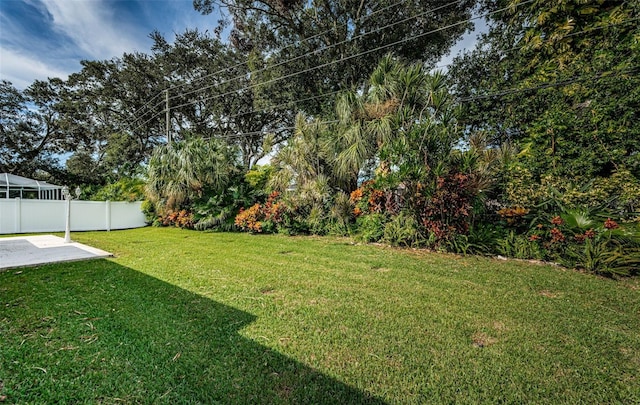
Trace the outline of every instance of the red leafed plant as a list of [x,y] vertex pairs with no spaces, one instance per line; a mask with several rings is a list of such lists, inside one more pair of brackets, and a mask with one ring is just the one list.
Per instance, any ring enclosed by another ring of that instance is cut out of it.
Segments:
[[439,239],[445,239],[451,237],[456,234],[466,234],[469,229],[470,218],[472,206],[472,201],[474,196],[469,176],[462,173],[455,173],[437,178],[436,187],[430,198],[426,199],[420,213],[421,221],[426,230],[434,234]]
[[262,231],[262,225],[260,221],[263,217],[260,208],[260,204],[257,203],[247,209],[241,209],[237,215],[234,221],[235,225],[245,230],[249,230],[253,232],[258,232],[258,233]]
[[160,218],[164,226],[176,226],[176,227],[192,229],[194,225],[193,218],[193,213],[183,209],[178,211],[168,211],[166,215],[165,215]]
[[266,203],[262,205],[257,203],[247,209],[241,209],[234,221],[235,225],[245,230],[258,233],[273,231],[273,226],[282,223],[285,211],[285,207],[283,203],[279,201],[280,194],[276,190],[269,195]]
[[387,197],[385,191],[375,188],[374,181],[370,180],[363,183],[361,187],[350,193],[350,202],[354,207],[353,212],[355,216],[358,216],[367,213],[382,213],[385,209]]
[[609,230],[613,230],[618,228],[619,226],[617,222],[609,218],[607,218],[607,219],[604,223],[604,228]]

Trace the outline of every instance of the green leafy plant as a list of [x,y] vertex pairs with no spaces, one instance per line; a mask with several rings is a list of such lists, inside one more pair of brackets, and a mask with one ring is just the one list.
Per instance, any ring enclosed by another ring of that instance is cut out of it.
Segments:
[[411,214],[404,212],[402,212],[395,216],[384,226],[383,237],[383,241],[394,246],[405,246],[405,247],[417,245],[420,238],[419,225],[416,219]]
[[379,242],[384,236],[385,225],[388,221],[388,217],[386,215],[378,213],[372,213],[365,215],[359,216],[356,221],[357,229],[356,239],[365,242]]
[[536,241],[535,239],[528,238],[523,235],[517,235],[514,231],[510,231],[505,238],[498,241],[498,251],[504,256],[522,259],[532,259],[541,260],[545,258],[545,252]]

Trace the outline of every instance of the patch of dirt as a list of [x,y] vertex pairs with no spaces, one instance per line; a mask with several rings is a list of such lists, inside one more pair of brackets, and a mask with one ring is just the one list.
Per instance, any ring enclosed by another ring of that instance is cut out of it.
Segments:
[[497,331],[502,331],[507,329],[504,323],[498,321],[494,321],[492,325],[493,329],[494,329]]
[[543,290],[538,293],[541,295],[548,298],[556,298],[560,297],[561,294],[559,293],[554,293],[547,290]]
[[487,347],[497,343],[498,340],[495,338],[490,336],[483,332],[476,332],[472,337],[472,345],[476,347],[481,348]]

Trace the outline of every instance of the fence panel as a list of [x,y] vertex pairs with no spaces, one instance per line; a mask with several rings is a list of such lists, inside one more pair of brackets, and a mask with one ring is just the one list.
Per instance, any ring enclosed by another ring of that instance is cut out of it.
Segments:
[[[0,234],[42,232],[61,232],[65,230],[66,201],[36,200],[17,199],[0,199]],[[119,202],[71,201],[70,231],[81,231],[123,229],[142,227],[146,225],[144,215],[141,210],[141,202]]]

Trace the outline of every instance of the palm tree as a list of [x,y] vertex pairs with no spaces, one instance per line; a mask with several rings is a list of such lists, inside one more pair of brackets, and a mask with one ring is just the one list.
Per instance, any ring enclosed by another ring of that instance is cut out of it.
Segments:
[[160,146],[155,149],[149,162],[147,174],[148,179],[146,189],[149,199],[168,209],[174,209],[195,199],[202,197],[204,193],[220,193],[226,188],[232,176],[236,169],[234,153],[229,147],[220,141],[197,138],[179,143]]
[[449,154],[459,139],[460,134],[456,127],[457,110],[446,86],[445,76],[441,73],[429,74],[422,64],[404,65],[389,55],[382,59],[370,78],[366,92],[346,92],[338,98],[336,110],[340,125],[334,140],[336,150],[334,162],[336,173],[354,188],[363,169],[377,167],[377,174],[388,175],[392,170],[416,177],[432,171],[436,173],[444,167],[449,158]]

